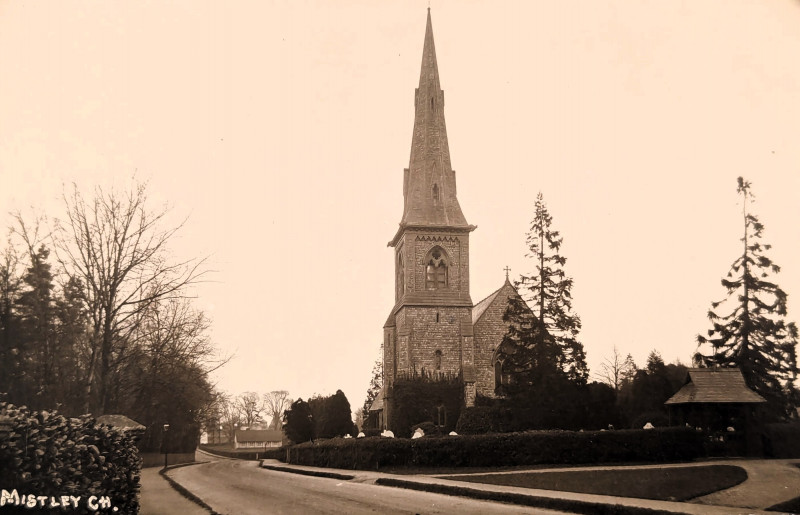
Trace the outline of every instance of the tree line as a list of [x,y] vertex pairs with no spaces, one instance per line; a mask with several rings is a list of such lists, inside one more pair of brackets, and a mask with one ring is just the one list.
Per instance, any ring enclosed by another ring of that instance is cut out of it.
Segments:
[[161,426],[169,423],[173,441],[183,441],[190,446],[215,395],[208,374],[222,363],[208,337],[209,319],[192,303],[192,289],[207,273],[202,259],[174,260],[169,245],[183,224],[168,225],[169,208],[153,209],[149,203],[145,184],[136,184],[126,191],[96,189],[88,197],[75,186],[63,195],[63,216],[49,219],[45,216],[29,218],[15,212],[5,247],[0,250],[0,388],[9,402],[39,410],[57,410],[67,416],[113,414],[122,413],[149,427],[142,440],[142,447],[159,447]]

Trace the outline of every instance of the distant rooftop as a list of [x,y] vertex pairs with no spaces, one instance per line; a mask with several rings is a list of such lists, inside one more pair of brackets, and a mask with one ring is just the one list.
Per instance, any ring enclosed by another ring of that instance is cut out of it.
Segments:
[[235,435],[236,442],[281,442],[283,439],[283,432],[279,430],[236,430]]
[[123,415],[117,414],[113,415],[102,415],[96,419],[98,424],[105,424],[124,431],[133,430],[146,430],[145,426]]

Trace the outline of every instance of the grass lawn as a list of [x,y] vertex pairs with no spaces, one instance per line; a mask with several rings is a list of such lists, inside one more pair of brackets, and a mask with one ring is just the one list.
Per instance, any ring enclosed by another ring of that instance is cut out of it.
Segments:
[[784,513],[800,513],[800,497],[797,497],[788,501],[769,507],[764,511],[772,511]]
[[529,488],[659,500],[682,501],[732,487],[748,479],[744,469],[730,465],[709,465],[707,466],[667,468],[570,471],[536,472],[526,472],[503,474],[488,474],[464,476],[442,476],[451,480]]

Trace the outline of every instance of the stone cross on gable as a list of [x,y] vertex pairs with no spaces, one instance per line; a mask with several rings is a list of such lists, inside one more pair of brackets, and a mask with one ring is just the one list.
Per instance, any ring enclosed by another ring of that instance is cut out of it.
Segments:
[[504,269],[506,273],[506,279],[510,278],[509,277],[510,268],[507,265]]

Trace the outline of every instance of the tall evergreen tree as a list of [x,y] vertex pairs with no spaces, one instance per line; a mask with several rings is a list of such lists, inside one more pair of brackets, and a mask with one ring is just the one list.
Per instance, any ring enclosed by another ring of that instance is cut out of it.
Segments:
[[578,340],[581,323],[579,316],[572,311],[572,291],[573,281],[563,270],[567,259],[560,254],[562,239],[558,231],[551,230],[552,219],[540,192],[535,203],[535,213],[526,242],[529,249],[527,256],[536,262],[536,271],[530,275],[522,275],[516,285],[523,293],[523,298],[510,298],[504,320],[510,324],[502,346],[507,360],[503,366],[525,384],[533,384],[558,376],[563,377],[574,383],[585,384],[588,373],[583,346]]
[[300,398],[293,403],[290,408],[284,411],[283,418],[283,428],[286,435],[293,443],[300,443],[308,441],[312,439],[314,434],[314,420],[310,405]]
[[381,343],[379,356],[376,360],[373,366],[370,382],[365,400],[362,408],[362,412],[365,419],[370,416],[369,410],[383,386],[383,346]]
[[[785,416],[798,396],[793,384],[797,376],[796,346],[798,333],[796,325],[785,321],[787,295],[771,278],[781,270],[765,254],[772,246],[760,243],[764,227],[749,208],[753,201],[750,183],[739,176],[737,191],[742,196],[742,212],[744,229],[742,253],[733,263],[727,275],[721,282],[727,291],[727,298],[713,303],[708,315],[712,325],[706,336],[698,335],[698,351],[694,360],[705,366],[739,367],[749,386],[765,398],[773,415]],[[708,354],[701,353],[700,347],[707,348]]]
[[48,402],[55,404],[53,382],[58,364],[54,321],[54,287],[51,266],[48,262],[49,250],[42,244],[37,250],[29,243],[28,255],[30,263],[23,277],[25,288],[17,300],[17,306],[20,319],[20,340],[23,350],[21,358],[26,369],[26,380],[31,382],[29,396],[26,402],[36,408],[48,408]]

